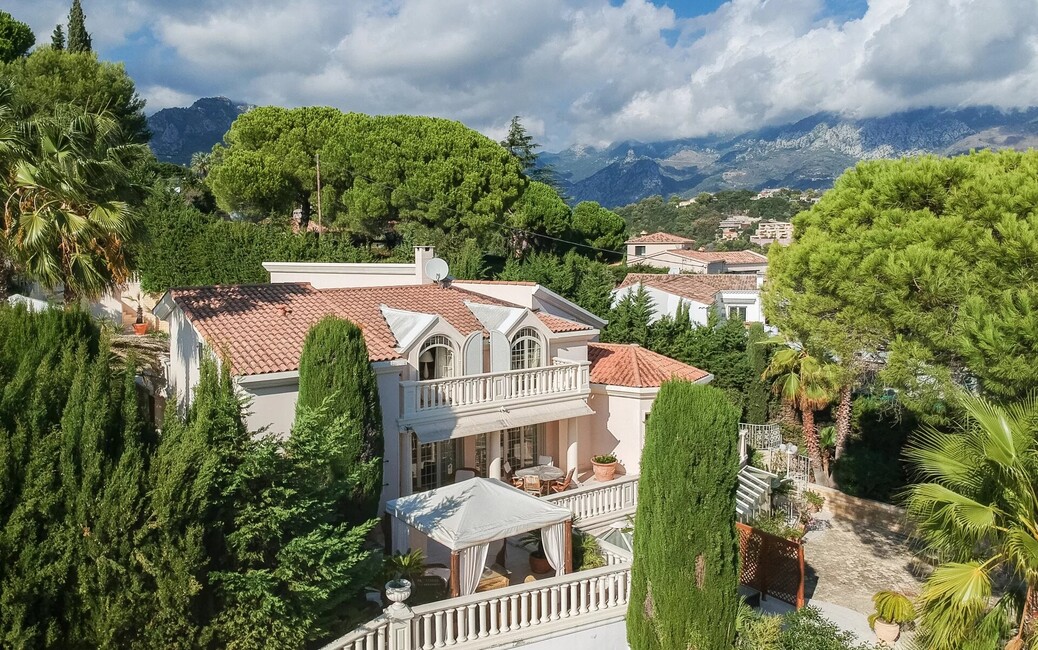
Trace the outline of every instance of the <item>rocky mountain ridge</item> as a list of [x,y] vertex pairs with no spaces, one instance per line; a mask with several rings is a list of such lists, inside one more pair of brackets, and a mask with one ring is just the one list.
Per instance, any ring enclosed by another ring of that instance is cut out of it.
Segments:
[[150,145],[158,160],[184,165],[189,164],[193,153],[210,151],[215,144],[220,142],[234,120],[253,106],[223,97],[200,98],[189,107],[168,108],[160,110],[148,117],[147,123],[152,135]]
[[552,166],[568,196],[574,201],[594,200],[610,207],[625,205],[655,194],[691,196],[701,191],[785,186],[801,189],[829,187],[841,173],[859,161],[931,153],[948,155],[984,148],[1025,148],[1038,146],[1038,108],[1008,112],[989,107],[954,110],[922,109],[876,118],[855,119],[824,112],[791,124],[765,128],[742,134],[645,143],[634,141],[621,142],[602,149],[578,145],[560,152],[542,154],[541,163]]

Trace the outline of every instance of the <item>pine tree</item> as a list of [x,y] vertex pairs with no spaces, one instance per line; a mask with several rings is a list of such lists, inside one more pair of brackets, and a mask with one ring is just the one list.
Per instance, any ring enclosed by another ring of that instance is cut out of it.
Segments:
[[85,26],[85,17],[80,0],[73,0],[68,17],[68,27],[67,50],[71,53],[83,53],[92,51],[92,39]]
[[632,592],[627,619],[627,637],[632,650],[665,650],[673,648],[708,650],[733,647],[738,606],[738,549],[734,523],[738,465],[738,411],[717,388],[673,380],[662,385],[647,426],[645,447],[642,454],[632,572]]
[[[345,416],[353,423],[355,434],[360,440],[357,462],[366,463],[383,457],[384,449],[382,415],[376,378],[370,364],[367,348],[361,330],[351,322],[328,316],[312,327],[305,340],[299,363],[299,391],[296,410],[297,420],[306,412],[322,408],[328,398],[332,399],[334,417]],[[382,483],[381,463],[377,471],[368,476],[357,485],[350,500],[341,504],[348,511],[349,521],[357,526],[376,516]]]
[[519,116],[514,116],[511,121],[507,137],[499,143],[510,152],[520,163],[524,171],[530,170],[536,166],[538,155],[534,150],[540,146],[535,143],[522,124]]
[[644,286],[640,285],[635,291],[628,291],[611,312],[604,340],[618,343],[635,343],[646,347],[649,341],[650,323],[654,308],[654,302]]
[[52,49],[61,51],[65,49],[65,36],[63,28],[61,24],[57,24],[54,29],[51,36],[51,45]]

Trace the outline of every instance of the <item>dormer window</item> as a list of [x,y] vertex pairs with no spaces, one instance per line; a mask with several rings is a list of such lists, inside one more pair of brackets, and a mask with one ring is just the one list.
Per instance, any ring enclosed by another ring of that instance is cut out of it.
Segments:
[[418,363],[420,380],[438,379],[451,377],[455,376],[454,367],[454,344],[448,337],[441,335],[436,335],[429,338],[422,347]]
[[526,327],[519,330],[513,338],[511,345],[511,370],[536,368],[543,365],[543,347],[541,337],[537,330],[531,327]]

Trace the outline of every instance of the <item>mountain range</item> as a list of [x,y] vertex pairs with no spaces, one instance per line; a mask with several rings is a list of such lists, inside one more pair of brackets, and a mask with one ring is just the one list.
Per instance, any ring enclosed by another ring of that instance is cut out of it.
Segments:
[[691,196],[703,191],[781,187],[804,189],[830,187],[838,176],[858,161],[930,153],[949,155],[985,148],[1038,148],[1038,107],[1009,113],[988,106],[955,110],[921,109],[875,118],[855,119],[829,113],[818,113],[794,123],[740,134],[653,142],[624,141],[602,148],[574,146],[557,153],[541,153],[539,164],[552,168],[563,191],[573,203],[591,199],[611,208],[625,205],[656,194]]
[[197,152],[209,152],[216,143],[220,142],[234,120],[252,106],[223,97],[212,97],[197,100],[192,106],[184,108],[167,108],[158,111],[147,118],[147,124],[152,133],[151,148],[159,160],[188,166],[192,155]]
[[[831,113],[819,113],[787,125],[768,127],[745,133],[650,142],[624,141],[600,148],[576,145],[559,152],[542,152],[538,163],[552,169],[564,194],[574,203],[590,199],[610,208],[625,205],[655,194],[689,196],[705,191],[783,187],[802,189],[830,187],[839,175],[861,160],[898,157],[923,153],[954,154],[976,149],[1038,147],[1038,108],[1005,112],[990,106],[952,110],[931,108],[896,113],[882,117],[856,119]],[[235,118],[252,106],[223,97],[201,98],[190,107],[161,109],[147,119],[153,134],[151,147],[160,160],[187,165],[194,152],[208,151],[221,140]]]

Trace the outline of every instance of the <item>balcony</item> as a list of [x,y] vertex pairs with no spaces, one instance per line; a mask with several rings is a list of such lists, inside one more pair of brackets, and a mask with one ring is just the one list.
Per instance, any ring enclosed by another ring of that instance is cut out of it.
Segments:
[[552,365],[526,370],[515,370],[430,380],[401,382],[403,394],[401,425],[409,426],[416,422],[453,418],[484,413],[498,412],[516,407],[546,405],[557,402],[585,399],[589,394],[589,362],[576,362],[554,359]]

